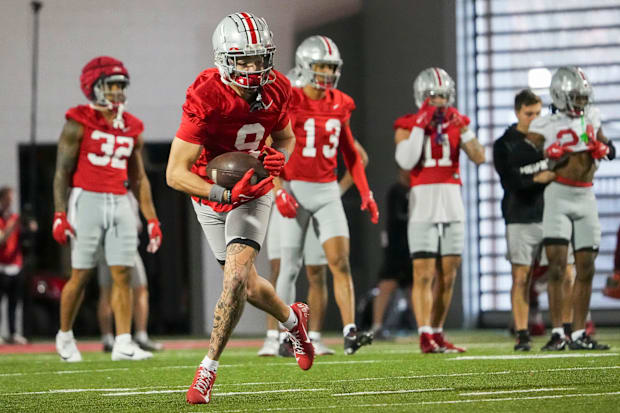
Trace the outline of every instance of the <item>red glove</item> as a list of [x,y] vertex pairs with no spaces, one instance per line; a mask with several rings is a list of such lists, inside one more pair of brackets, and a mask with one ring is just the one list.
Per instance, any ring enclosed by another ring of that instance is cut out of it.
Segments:
[[563,146],[562,145],[560,141],[558,141],[560,140],[556,141],[545,150],[546,154],[547,157],[551,159],[556,160],[560,158],[567,152],[567,148]]
[[146,249],[148,253],[155,253],[160,247],[163,237],[161,229],[159,220],[155,218],[156,219],[149,219],[147,222],[147,227],[149,238],[149,243]]
[[591,153],[592,159],[599,160],[606,157],[609,154],[610,148],[605,144],[601,141],[595,140],[590,140],[587,145],[588,149]]
[[429,104],[430,98],[426,98],[419,110],[417,114],[418,115],[416,121],[415,126],[424,129],[428,126],[433,118],[434,114],[438,107]]
[[250,182],[255,170],[250,168],[245,174],[240,181],[239,180],[231,190],[230,203],[235,206],[245,203],[262,196],[268,193],[273,187],[273,176],[264,179],[253,186]]
[[448,122],[452,125],[459,129],[459,130],[469,125],[471,121],[468,116],[461,114],[457,109],[453,107],[446,108],[446,117]]
[[368,210],[371,215],[371,222],[377,225],[379,217],[379,213],[377,205],[374,199],[372,191],[368,191],[365,195],[362,195],[361,210]]
[[285,155],[281,152],[273,148],[268,146],[264,146],[259,158],[262,162],[266,170],[273,176],[279,176],[281,171],[284,166],[285,162]]
[[281,215],[287,218],[295,218],[297,214],[297,209],[299,205],[294,197],[285,190],[280,188],[276,193],[276,197],[275,199],[276,205]]
[[68,222],[65,212],[57,212],[54,214],[53,227],[52,231],[54,239],[60,244],[63,245],[67,243],[67,236],[71,237],[75,237],[75,231]]

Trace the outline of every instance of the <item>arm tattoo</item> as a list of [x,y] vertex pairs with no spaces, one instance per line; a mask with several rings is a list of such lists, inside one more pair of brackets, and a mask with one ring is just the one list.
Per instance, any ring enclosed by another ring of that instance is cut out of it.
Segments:
[[75,167],[76,167],[83,131],[82,125],[72,120],[68,120],[64,127],[59,140],[57,152],[56,167],[53,186],[55,211],[66,211],[67,207],[67,193]]
[[224,276],[223,289],[215,308],[213,329],[211,333],[209,350],[208,354],[211,359],[217,359],[221,354],[225,346],[242,314],[245,302],[247,299],[247,286],[248,276],[258,252],[254,248],[244,245],[235,243],[228,246],[224,271]]

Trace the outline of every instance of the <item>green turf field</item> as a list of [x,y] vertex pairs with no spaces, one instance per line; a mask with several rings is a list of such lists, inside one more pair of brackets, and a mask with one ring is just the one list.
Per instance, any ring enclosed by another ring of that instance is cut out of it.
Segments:
[[0,355],[0,411],[26,412],[177,412],[200,411],[225,412],[311,411],[324,412],[478,412],[482,409],[506,412],[620,412],[620,331],[600,329],[596,338],[613,346],[608,352],[576,352],[542,353],[538,350],[547,337],[535,340],[535,350],[529,353],[512,352],[512,339],[503,332],[451,332],[448,337],[456,343],[468,345],[468,352],[460,355],[421,355],[413,339],[390,343],[376,343],[353,356],[336,355],[317,358],[311,370],[303,373],[292,359],[256,357],[256,348],[228,349],[222,358],[211,404],[191,407],[184,402],[185,392],[204,353],[196,350],[166,351],[145,362],[113,362],[104,353],[83,353],[85,362],[74,364],[61,363],[55,354]]

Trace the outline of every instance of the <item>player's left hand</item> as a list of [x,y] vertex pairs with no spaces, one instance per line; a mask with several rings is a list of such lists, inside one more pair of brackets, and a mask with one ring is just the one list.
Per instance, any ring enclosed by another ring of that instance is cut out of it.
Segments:
[[371,221],[374,225],[378,223],[379,215],[378,207],[374,199],[372,191],[369,191],[366,195],[362,195],[361,210],[368,210],[371,216]]
[[468,126],[471,122],[468,116],[461,114],[456,108],[452,107],[448,107],[446,110],[446,118],[449,123],[459,129],[459,130],[463,128]]
[[155,218],[156,219],[149,219],[147,222],[147,227],[149,238],[149,243],[147,247],[147,252],[151,253],[155,253],[160,248],[163,236],[162,233],[159,220]]
[[277,189],[276,194],[275,203],[281,215],[287,218],[295,218],[297,214],[297,210],[299,205],[295,198],[284,189]]
[[592,140],[587,143],[588,149],[591,153],[592,158],[598,160],[604,158],[609,154],[611,148],[601,141],[597,140]]
[[285,155],[281,152],[273,148],[268,146],[264,146],[259,158],[261,160],[264,167],[272,176],[279,176],[281,171],[284,166],[285,162]]

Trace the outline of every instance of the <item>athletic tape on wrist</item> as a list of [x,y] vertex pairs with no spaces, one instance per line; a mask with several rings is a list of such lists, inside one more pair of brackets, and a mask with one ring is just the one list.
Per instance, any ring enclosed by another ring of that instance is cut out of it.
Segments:
[[213,184],[209,193],[208,200],[211,201],[220,203],[224,203],[224,195],[226,190],[227,189],[223,187],[216,184]]
[[476,138],[476,137],[473,131],[469,129],[468,130],[460,135],[462,144],[463,143],[466,143]]
[[285,158],[285,162],[289,162],[288,161],[290,157],[290,153],[285,149],[282,149],[274,148],[275,149],[283,154]]

